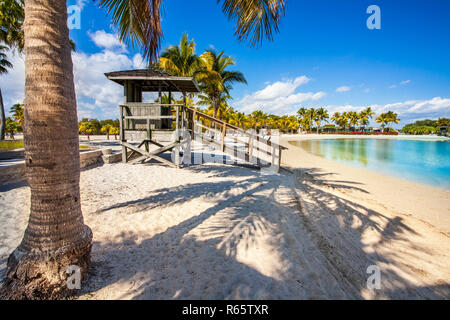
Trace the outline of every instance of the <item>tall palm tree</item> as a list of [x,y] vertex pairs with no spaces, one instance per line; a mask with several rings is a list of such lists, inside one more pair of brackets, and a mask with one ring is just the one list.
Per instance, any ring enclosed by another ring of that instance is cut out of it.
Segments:
[[[393,112],[394,111],[388,111],[387,114],[388,125],[392,123],[399,123],[400,121],[399,117],[398,119],[398,114]],[[388,128],[390,129],[390,125]]]
[[327,110],[321,107],[316,112],[316,119],[317,129],[317,133],[319,133],[319,128],[321,124],[322,121],[326,121],[329,119],[329,115]]
[[193,77],[198,71],[202,65],[202,61],[199,57],[195,52],[195,42],[192,40],[189,41],[189,37],[187,33],[184,33],[180,41],[179,45],[169,47],[163,51],[161,55],[157,64],[161,69],[169,73],[174,76],[187,77]]
[[230,124],[234,125],[243,129],[244,129],[245,124],[247,119],[245,114],[241,112],[236,112],[232,114],[230,118]]
[[215,105],[217,101],[217,107],[216,113],[221,115],[219,115],[219,117],[224,114],[224,110],[228,107],[227,100],[232,99],[232,97],[228,94],[224,92],[221,92],[218,97],[216,102],[210,95],[203,94],[199,94],[198,97],[199,99],[196,104],[201,105],[208,106],[212,111],[211,115],[214,115]]
[[387,113],[382,113],[376,118],[376,122],[381,124],[384,132],[385,124],[386,126],[389,122],[389,117]]
[[214,108],[213,116],[217,117],[217,112],[220,102],[221,95],[225,94],[229,95],[233,83],[248,83],[242,73],[238,71],[230,71],[226,69],[230,66],[235,65],[234,59],[228,56],[224,55],[224,52],[217,53],[213,50],[208,50],[200,56],[201,57],[204,68],[197,73],[197,79],[203,92],[208,96]]
[[348,117],[348,120],[351,127],[353,126],[353,132],[355,129],[355,127],[358,123],[360,119],[358,113],[354,111],[351,111],[347,113]]
[[[0,75],[5,74],[8,72],[8,68],[12,68],[13,67],[11,63],[7,59],[6,53],[7,47],[2,45],[0,45]],[[3,101],[2,92],[0,87],[0,111],[1,115],[0,136],[0,140],[4,140],[5,138],[6,123],[6,119]]]
[[368,107],[360,112],[359,115],[359,123],[363,128],[368,125],[370,120],[375,113],[372,111],[371,107]]
[[[66,283],[68,265],[78,265],[84,278],[89,269],[92,232],[84,223],[80,203],[79,180],[80,176],[78,126],[71,54],[67,21],[67,0],[24,0],[25,20],[24,24],[26,84],[25,89],[24,138],[27,177],[31,192],[30,218],[22,242],[10,256],[8,260],[6,279],[0,295],[11,298],[50,298],[69,294]],[[97,0],[98,5],[112,15],[112,24],[117,27],[120,40],[132,46],[142,48],[144,57],[151,61],[156,59],[162,35],[161,24],[161,0]],[[236,34],[240,40],[249,40],[250,45],[259,45],[264,37],[271,39],[276,31],[285,7],[283,0],[222,0],[222,9],[229,19],[235,21]]]
[[309,110],[308,108],[307,116],[309,119],[310,129],[312,129],[312,126],[315,121],[317,121],[318,117],[317,110],[314,108],[310,108]]

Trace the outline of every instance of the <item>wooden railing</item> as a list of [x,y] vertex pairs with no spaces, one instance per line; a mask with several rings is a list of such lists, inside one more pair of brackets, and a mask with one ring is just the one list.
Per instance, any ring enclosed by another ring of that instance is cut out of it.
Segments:
[[[234,156],[243,160],[263,166],[276,166],[278,171],[280,166],[281,156],[281,151],[286,148],[272,141],[254,133],[248,132],[238,127],[194,109],[186,107],[187,115],[188,128],[191,132],[191,137],[194,141],[197,136],[205,142],[213,144],[223,152]],[[233,142],[234,146],[227,145],[227,136],[230,143]]]

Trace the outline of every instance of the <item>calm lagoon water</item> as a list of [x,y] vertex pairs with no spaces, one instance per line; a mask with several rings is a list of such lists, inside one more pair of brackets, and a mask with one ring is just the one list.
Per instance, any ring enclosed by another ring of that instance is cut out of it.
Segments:
[[366,168],[378,172],[398,177],[447,189],[450,189],[450,142],[446,141],[423,141],[391,139],[318,139],[316,140],[306,140],[293,142],[307,151],[319,156],[346,164]]

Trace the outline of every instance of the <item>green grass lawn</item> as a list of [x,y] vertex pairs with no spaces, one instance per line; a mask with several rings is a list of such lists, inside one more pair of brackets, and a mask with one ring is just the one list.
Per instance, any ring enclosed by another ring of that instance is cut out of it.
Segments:
[[0,141],[0,151],[5,151],[14,149],[23,148],[24,146],[24,145],[23,141],[15,140],[2,140],[4,141]]
[[[2,140],[4,141],[0,141],[0,151],[6,151],[15,149],[24,148],[24,142],[20,140]],[[80,145],[79,149],[82,150],[89,150],[90,148],[89,146],[81,145]]]

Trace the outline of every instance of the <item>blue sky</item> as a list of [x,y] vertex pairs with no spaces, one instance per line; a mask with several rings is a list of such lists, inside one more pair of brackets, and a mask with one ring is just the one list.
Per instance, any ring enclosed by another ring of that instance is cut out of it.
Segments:
[[[232,21],[228,21],[214,0],[183,1],[179,0],[165,0],[164,5],[163,26],[164,38],[161,49],[178,42],[183,32],[188,32],[197,44],[198,55],[210,47],[222,51],[236,59],[235,69],[242,71],[247,79],[249,85],[236,85],[232,93],[234,99],[229,103],[239,110],[250,112],[257,108],[277,114],[293,114],[300,106],[311,107],[327,107],[331,112],[338,111],[358,110],[370,105],[378,112],[393,110],[398,112],[402,121],[400,125],[422,118],[450,117],[450,0],[408,0],[382,1],[348,0],[344,1],[328,0],[305,1],[287,0],[286,14],[281,23],[280,30],[273,42],[264,41],[260,48],[251,48],[235,39]],[[105,11],[97,7],[94,2],[83,0],[69,0],[68,4],[81,4],[81,30],[71,30],[70,35],[77,45],[77,52],[73,55],[77,93],[79,116],[106,118],[117,117],[117,104],[122,100],[122,91],[118,85],[111,83],[103,76],[103,72],[144,67],[139,52],[119,44]],[[13,59],[18,66],[8,75],[11,79],[3,90],[7,104],[21,99],[19,84],[21,79],[20,57]],[[367,6],[377,4],[381,11],[381,30],[369,30],[366,26]]]

